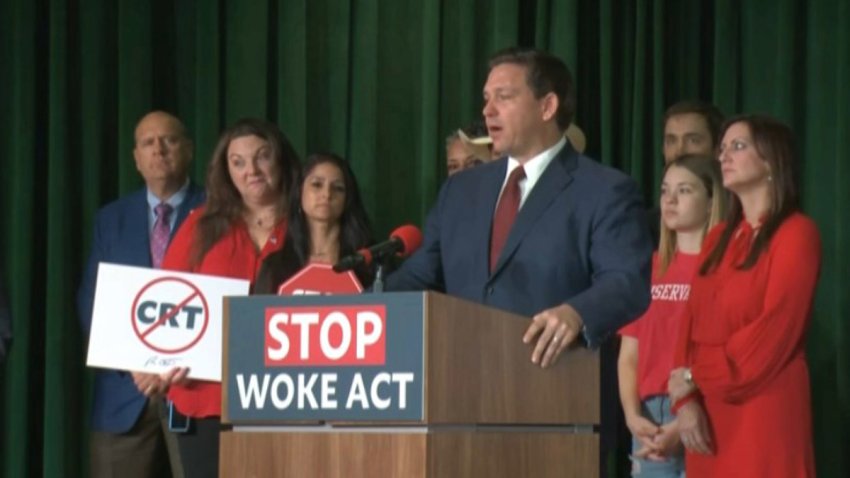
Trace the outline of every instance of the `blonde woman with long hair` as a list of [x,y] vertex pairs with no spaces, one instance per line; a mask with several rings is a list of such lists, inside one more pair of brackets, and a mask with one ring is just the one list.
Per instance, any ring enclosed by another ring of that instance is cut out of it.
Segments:
[[667,394],[667,382],[672,369],[674,352],[681,314],[689,297],[690,284],[698,268],[698,256],[707,231],[721,220],[725,212],[726,193],[723,188],[719,163],[714,157],[702,155],[687,155],[672,161],[666,166],[661,189],[661,231],[659,248],[653,258],[652,303],[643,316],[620,331],[622,339],[618,363],[619,392],[627,424],[633,436],[632,476],[679,477],[684,475],[684,457],[677,426]]

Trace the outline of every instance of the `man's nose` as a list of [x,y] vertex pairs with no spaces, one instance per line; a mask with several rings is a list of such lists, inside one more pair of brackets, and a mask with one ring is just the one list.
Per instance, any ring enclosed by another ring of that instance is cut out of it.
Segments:
[[492,104],[492,102],[488,100],[484,104],[484,106],[482,110],[482,114],[486,117],[487,116],[491,116],[495,113],[495,109]]

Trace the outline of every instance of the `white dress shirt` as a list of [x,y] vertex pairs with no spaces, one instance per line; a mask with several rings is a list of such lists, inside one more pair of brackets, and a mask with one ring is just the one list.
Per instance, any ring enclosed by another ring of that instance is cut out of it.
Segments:
[[[563,136],[556,144],[527,161],[524,166],[526,178],[519,181],[520,197],[520,210],[531,191],[551,162],[566,144],[566,140]],[[509,157],[504,180],[502,186],[502,192],[503,192],[508,179],[513,170],[521,165],[514,157]]]

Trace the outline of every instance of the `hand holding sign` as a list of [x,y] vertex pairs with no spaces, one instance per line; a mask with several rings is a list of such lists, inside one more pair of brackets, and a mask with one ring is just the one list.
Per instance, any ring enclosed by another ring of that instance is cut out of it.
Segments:
[[172,385],[179,385],[184,386],[189,383],[188,375],[190,370],[188,367],[176,367],[159,375],[161,381],[168,387]]
[[158,374],[154,374],[138,372],[131,372],[134,383],[139,391],[141,393],[146,397],[150,397],[164,394],[168,388],[168,384],[162,381]]

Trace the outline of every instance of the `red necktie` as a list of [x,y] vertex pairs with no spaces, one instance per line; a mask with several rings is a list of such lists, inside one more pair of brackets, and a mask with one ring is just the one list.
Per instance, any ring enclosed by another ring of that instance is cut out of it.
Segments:
[[170,224],[169,217],[173,209],[168,203],[161,203],[154,208],[156,214],[156,218],[150,238],[152,264],[154,268],[160,268],[170,237]]
[[490,245],[490,272],[494,270],[500,254],[505,244],[519,208],[521,195],[518,182],[526,177],[523,166],[519,166],[514,169],[510,175],[497,205],[493,221]]

